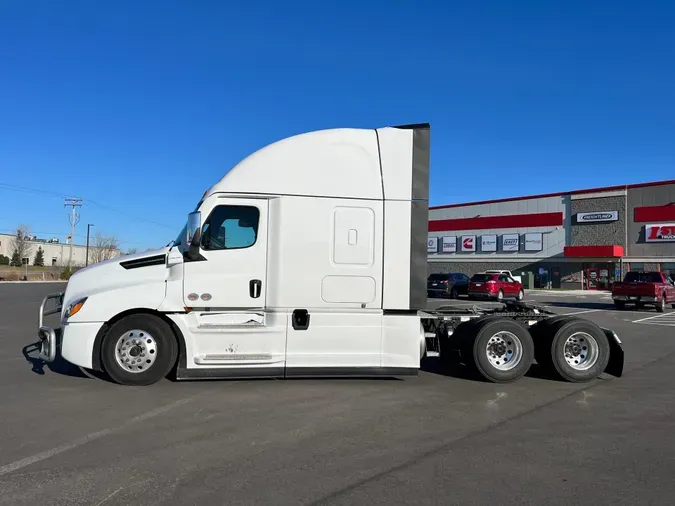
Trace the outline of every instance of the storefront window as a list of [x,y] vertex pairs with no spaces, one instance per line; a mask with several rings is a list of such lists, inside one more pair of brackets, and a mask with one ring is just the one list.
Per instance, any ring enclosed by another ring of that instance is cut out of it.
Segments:
[[638,263],[632,262],[628,265],[630,266],[630,271],[644,271],[644,263]]
[[668,276],[672,279],[675,279],[675,263],[663,263],[661,267],[662,272]]

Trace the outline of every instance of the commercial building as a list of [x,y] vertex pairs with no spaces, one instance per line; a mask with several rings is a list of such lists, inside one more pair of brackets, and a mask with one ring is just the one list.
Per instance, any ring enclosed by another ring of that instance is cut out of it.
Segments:
[[590,289],[606,289],[630,270],[659,270],[675,276],[675,180],[485,201],[430,207],[428,248],[429,273],[446,272],[460,272],[470,275],[490,269],[507,269],[522,278],[527,287]]
[[[22,261],[24,264],[33,265],[36,252],[40,246],[44,252],[43,257],[45,266],[64,266],[68,264],[70,252],[70,243],[62,243],[56,238],[47,240],[31,237],[31,240],[26,241],[26,251],[23,256]],[[0,234],[0,254],[10,258],[11,259],[15,246],[15,235],[7,234]],[[73,244],[72,266],[84,266],[86,258],[86,245],[81,245]],[[103,256],[90,246],[89,251],[89,263],[92,263]],[[117,250],[106,251],[104,256],[109,258],[120,256],[121,252]]]

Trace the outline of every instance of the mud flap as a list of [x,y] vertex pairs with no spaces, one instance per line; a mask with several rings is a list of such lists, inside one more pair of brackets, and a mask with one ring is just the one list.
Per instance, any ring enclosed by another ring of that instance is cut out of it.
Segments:
[[623,372],[624,364],[624,351],[620,340],[616,333],[610,329],[602,328],[602,329],[606,336],[610,347],[610,354],[608,363],[604,371],[606,373],[616,377],[621,377]]

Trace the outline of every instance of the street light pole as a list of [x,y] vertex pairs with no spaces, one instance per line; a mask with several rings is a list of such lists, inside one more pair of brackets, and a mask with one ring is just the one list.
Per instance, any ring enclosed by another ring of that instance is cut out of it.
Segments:
[[95,226],[92,224],[88,224],[87,226],[87,230],[86,249],[86,255],[85,266],[87,266],[89,257],[88,258],[89,252],[89,245],[90,231],[90,227]]

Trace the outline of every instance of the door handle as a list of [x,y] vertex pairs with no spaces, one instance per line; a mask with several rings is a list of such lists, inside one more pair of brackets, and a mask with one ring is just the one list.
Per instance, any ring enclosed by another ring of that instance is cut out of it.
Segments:
[[261,280],[254,279],[249,281],[249,289],[250,297],[252,298],[256,298],[260,297],[262,284]]
[[310,320],[310,315],[306,309],[295,309],[292,313],[292,326],[294,330],[307,330],[309,326]]

